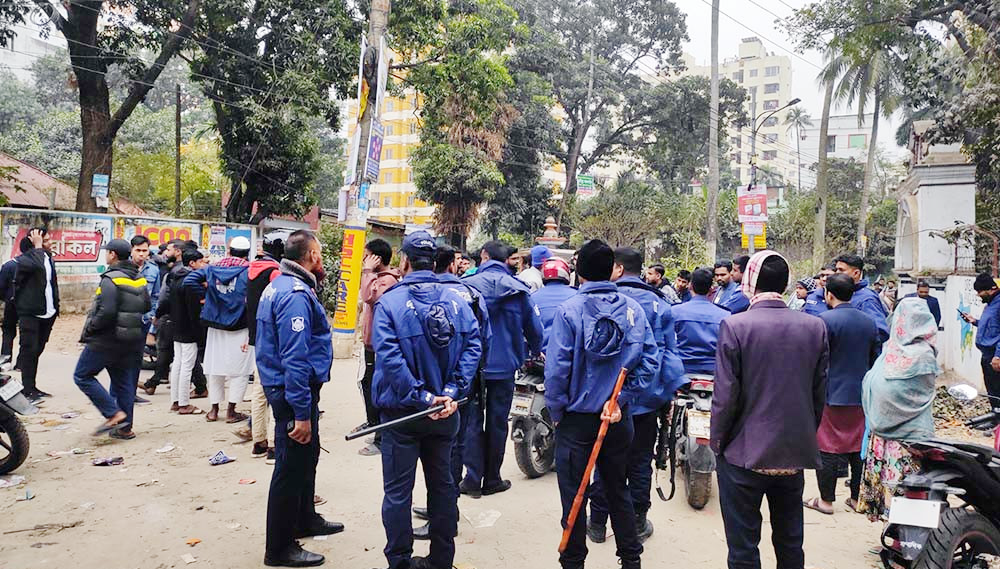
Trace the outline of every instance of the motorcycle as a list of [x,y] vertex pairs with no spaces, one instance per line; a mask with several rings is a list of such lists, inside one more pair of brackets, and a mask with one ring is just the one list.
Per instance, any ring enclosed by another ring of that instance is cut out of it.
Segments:
[[555,456],[555,428],[545,404],[544,391],[544,363],[537,361],[529,361],[520,371],[515,379],[515,389],[510,413],[511,425],[511,438],[514,443],[516,461],[521,471],[529,478],[541,477],[553,468]]
[[660,431],[656,462],[658,472],[670,468],[670,495],[665,496],[657,481],[657,491],[661,499],[665,501],[672,499],[675,493],[675,475],[679,468],[683,476],[687,500],[690,506],[696,509],[702,509],[710,499],[712,486],[712,474],[716,467],[716,457],[709,445],[712,398],[715,377],[707,374],[689,374],[690,385],[674,399],[670,406],[663,408],[660,417]]
[[[882,535],[881,561],[886,569],[984,569],[995,566],[1000,557],[1000,432],[1000,411],[995,406],[992,412],[968,420],[965,424],[971,428],[994,431],[994,447],[936,439],[907,445],[908,450],[920,464],[921,472],[904,476],[899,485],[902,495],[893,498],[889,512],[889,522]],[[970,385],[956,385],[949,389],[950,394],[960,400],[972,400],[979,394]]]
[[31,415],[37,413],[38,409],[23,395],[21,383],[8,375],[0,375],[0,475],[10,473],[23,464],[28,455],[30,445],[27,432],[16,414]]

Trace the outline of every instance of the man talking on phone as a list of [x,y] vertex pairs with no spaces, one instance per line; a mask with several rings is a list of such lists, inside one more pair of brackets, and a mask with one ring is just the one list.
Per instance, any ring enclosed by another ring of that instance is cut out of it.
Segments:
[[[979,319],[960,311],[960,317],[978,328],[975,341],[976,346],[982,354],[981,365],[984,376],[984,381],[988,394],[993,397],[1000,397],[1000,339],[1000,288],[992,276],[986,272],[977,276],[974,282],[974,290],[986,306]],[[991,406],[995,408],[1000,407],[995,400],[991,400]]]
[[343,524],[324,520],[315,510],[313,498],[320,447],[318,426],[320,389],[329,379],[332,356],[331,329],[315,289],[324,276],[320,243],[312,233],[300,229],[287,238],[279,274],[264,290],[258,307],[255,352],[260,381],[275,418],[275,465],[268,498],[264,565],[270,566],[304,567],[324,564],[324,556],[303,550],[296,539],[308,536],[327,535],[343,531]]

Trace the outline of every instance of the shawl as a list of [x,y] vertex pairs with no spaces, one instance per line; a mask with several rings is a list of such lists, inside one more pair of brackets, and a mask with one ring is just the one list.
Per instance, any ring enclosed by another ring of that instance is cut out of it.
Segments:
[[747,267],[742,280],[742,288],[743,292],[752,305],[762,300],[778,300],[785,301],[781,293],[773,292],[769,292],[757,293],[757,283],[760,273],[760,269],[764,261],[771,256],[778,256],[784,259],[779,253],[771,250],[763,250],[754,254],[748,262]]

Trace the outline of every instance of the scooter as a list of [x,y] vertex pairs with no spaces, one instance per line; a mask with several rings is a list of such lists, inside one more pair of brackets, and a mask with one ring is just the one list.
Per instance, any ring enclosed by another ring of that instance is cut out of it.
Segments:
[[[936,439],[907,445],[908,450],[920,462],[920,473],[905,476],[898,485],[903,495],[894,497],[889,509],[889,523],[883,532],[880,556],[885,569],[989,569],[1000,559],[1000,441],[1000,400],[995,400],[993,412],[969,420],[965,424],[972,428],[995,430],[993,448],[974,444]],[[972,400],[979,394],[969,385],[955,385],[948,392],[958,400]]]
[[716,457],[709,445],[712,398],[714,385],[714,376],[707,374],[688,374],[691,383],[661,412],[660,421],[661,425],[656,459],[658,471],[670,467],[670,495],[665,496],[657,481],[657,491],[661,499],[665,501],[672,499],[675,493],[675,471],[679,468],[684,478],[687,501],[694,509],[703,509],[710,499],[712,486],[712,475],[716,467]]
[[541,477],[553,468],[555,455],[555,428],[545,404],[544,389],[544,363],[532,360],[526,363],[515,379],[515,389],[510,413],[511,425],[511,438],[514,443],[516,461],[521,471],[529,478]]
[[0,375],[0,475],[10,473],[23,464],[27,457],[30,448],[28,434],[16,414],[29,415],[36,414],[39,410],[23,395],[21,383],[8,375]]

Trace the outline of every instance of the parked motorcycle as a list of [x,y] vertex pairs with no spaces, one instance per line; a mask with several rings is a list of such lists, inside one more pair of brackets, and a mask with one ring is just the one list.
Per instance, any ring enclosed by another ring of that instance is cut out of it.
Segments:
[[9,473],[19,467],[27,458],[30,446],[27,432],[16,414],[29,415],[37,413],[38,409],[23,395],[21,383],[8,375],[0,375],[0,475]]
[[555,456],[555,428],[545,404],[544,391],[544,364],[539,361],[528,361],[515,378],[515,389],[510,413],[511,425],[511,438],[514,443],[516,461],[521,471],[529,478],[541,477],[553,468]]
[[[921,472],[904,477],[898,486],[903,495],[894,497],[890,506],[889,523],[883,533],[881,559],[886,569],[988,569],[1000,561],[1000,413],[996,409],[1000,404],[1000,400],[995,400],[993,412],[971,419],[964,424],[972,428],[994,430],[993,448],[975,444],[934,439],[906,446],[921,466]],[[975,389],[965,384],[949,388],[949,394],[960,400],[972,400],[978,395]]]
[[712,486],[712,474],[716,467],[716,458],[709,445],[712,398],[714,385],[714,376],[706,374],[689,374],[690,384],[660,414],[660,432],[656,458],[658,471],[670,468],[670,494],[666,497],[657,482],[657,491],[661,499],[665,501],[672,499],[675,493],[675,480],[676,470],[680,470],[684,478],[685,490],[689,505],[696,509],[702,509],[710,499]]

